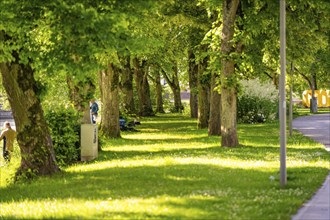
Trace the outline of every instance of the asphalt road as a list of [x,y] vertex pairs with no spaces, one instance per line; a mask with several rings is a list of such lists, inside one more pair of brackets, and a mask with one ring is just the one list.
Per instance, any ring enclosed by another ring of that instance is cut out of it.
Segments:
[[329,152],[330,150],[330,114],[317,114],[319,115],[305,116],[297,118],[293,121],[293,128],[299,131],[305,136],[309,137],[314,140],[324,145]]
[[[292,217],[292,220],[330,220],[330,173],[326,179],[322,186],[314,195],[309,201],[305,203],[301,209],[299,209],[298,213]],[[293,128],[301,132],[305,136],[309,137],[314,140],[324,145],[327,151],[330,153],[330,114],[318,114],[320,115],[306,116],[297,118],[293,122]],[[329,170],[330,168],[330,161],[329,163]]]

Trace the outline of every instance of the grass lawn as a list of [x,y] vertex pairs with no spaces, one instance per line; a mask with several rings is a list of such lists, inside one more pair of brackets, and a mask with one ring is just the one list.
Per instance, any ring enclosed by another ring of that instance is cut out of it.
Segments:
[[299,107],[295,108],[293,116],[295,117],[311,115],[315,114],[319,114],[330,113],[330,107],[318,107],[318,112],[316,113],[310,113],[310,108],[301,107],[297,108]]
[[196,130],[196,120],[172,114],[143,119],[141,125],[136,128],[141,132],[122,133],[123,138],[106,142],[96,161],[80,162],[72,166],[64,168],[62,173],[49,177],[44,177],[27,183],[11,184],[8,180],[18,165],[18,152],[10,165],[1,166],[0,207],[0,218],[35,219],[57,218],[63,219],[193,219],[289,219],[299,208],[320,187],[329,171],[330,156],[323,146],[312,141],[295,132],[293,137],[288,139],[287,153],[288,183],[283,189],[279,185],[279,123],[248,125],[239,125],[239,137],[241,146],[236,148],[220,148],[220,137],[207,137],[207,130]]

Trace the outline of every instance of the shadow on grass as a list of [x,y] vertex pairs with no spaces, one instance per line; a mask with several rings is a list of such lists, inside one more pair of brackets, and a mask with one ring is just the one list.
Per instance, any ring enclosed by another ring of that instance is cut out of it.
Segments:
[[[60,200],[75,199],[89,201],[108,201],[133,199],[150,203],[150,199],[156,199],[161,197],[168,198],[155,201],[157,206],[162,206],[172,209],[179,209],[181,212],[158,215],[150,211],[132,212],[117,212],[107,211],[98,213],[99,217],[119,215],[123,217],[135,218],[140,216],[149,218],[166,217],[180,218],[185,216],[185,211],[195,209],[202,213],[198,217],[225,217],[230,218],[232,214],[243,217],[248,211],[250,217],[254,211],[257,219],[263,216],[257,211],[261,207],[264,212],[271,212],[273,200],[281,204],[281,213],[285,215],[291,214],[299,207],[301,202],[310,197],[321,183],[320,177],[329,170],[322,168],[310,167],[290,169],[289,176],[295,176],[284,190],[279,187],[278,179],[271,181],[268,177],[276,175],[276,171],[269,171],[265,172],[253,170],[204,165],[192,163],[193,164],[175,165],[103,168],[98,170],[70,172],[56,175],[51,178],[41,178],[29,184],[22,184],[0,189],[0,203],[18,203],[22,201],[34,201],[39,202],[50,200]],[[305,178],[312,178],[314,182],[307,182]],[[221,208],[221,216],[218,215]],[[73,216],[79,216],[78,212]],[[262,198],[261,201],[255,198]],[[296,189],[300,192],[295,193]]]
[[[261,219],[265,217],[272,219],[287,219],[299,208],[303,201],[309,198],[321,184],[329,170],[321,167],[306,167],[288,169],[288,185],[283,189],[279,187],[278,170],[268,169],[244,169],[232,167],[223,167],[210,164],[198,163],[192,159],[190,163],[178,164],[153,165],[132,166],[124,160],[156,160],[160,158],[193,158],[218,160],[222,159],[260,161],[279,161],[278,132],[278,124],[256,125],[240,125],[239,133],[241,141],[255,143],[256,147],[248,145],[235,148],[221,148],[219,137],[207,137],[206,130],[196,130],[196,121],[186,118],[172,117],[159,117],[148,118],[140,127],[142,133],[150,134],[160,132],[168,132],[179,138],[152,139],[153,137],[141,139],[134,139],[134,134],[129,138],[109,141],[97,160],[85,163],[96,170],[84,170],[65,172],[50,177],[40,178],[30,183],[12,185],[5,188],[0,188],[0,202],[14,205],[23,201],[63,200],[63,202],[73,199],[100,202],[119,201],[124,203],[130,199],[145,203],[150,206],[155,205],[171,210],[177,210],[172,212],[153,212],[149,210],[134,210],[128,209],[124,211],[112,210],[102,210],[90,218],[111,218],[116,215],[120,218],[174,218],[187,218],[186,214],[196,209],[200,215],[194,217],[205,219],[242,219],[247,216],[251,219]],[[301,154],[301,161],[312,161],[317,160],[318,149],[297,148],[288,148],[288,157]],[[188,142],[194,142],[194,146],[184,146],[188,139],[181,139],[180,134],[193,134]],[[73,213],[74,218],[85,218],[81,213]],[[144,145],[144,150],[140,149],[132,150],[137,145]],[[122,161],[116,167],[116,160]],[[176,143],[175,150],[171,145]],[[4,216],[8,218],[15,216]]]
[[[41,178],[34,182],[0,189],[1,195],[0,202],[8,202],[13,200],[18,201],[22,199],[35,200],[51,198],[61,199],[66,198],[95,199],[105,199],[109,198],[116,199],[131,197],[148,198],[162,195],[177,196],[202,195],[206,193],[210,195],[215,195],[217,189],[227,191],[231,191],[235,188],[241,192],[252,190],[257,190],[261,187],[273,187],[277,185],[269,182],[269,176],[274,174],[274,172],[264,172],[246,169],[221,167],[211,165],[197,164],[192,164],[127,167],[106,168],[97,170],[89,171],[66,172],[56,175],[51,178]],[[309,174],[313,170],[314,175],[327,171],[327,169],[314,167],[307,167],[290,169],[290,173]]]
[[[106,145],[110,145],[110,147],[118,147],[133,146],[142,145],[146,146],[147,145],[164,144],[168,145],[177,144],[187,143],[187,141],[192,142],[208,143],[217,142],[218,142],[220,146],[220,138],[218,137],[208,137],[205,135],[200,137],[186,138],[179,138],[181,137],[175,138],[166,138],[162,139],[152,138],[137,139],[129,138],[123,138],[114,140],[110,140],[110,142]],[[105,146],[104,148],[106,149],[109,147]]]
[[[129,150],[122,149],[118,151],[116,150],[105,150],[99,153],[99,156],[96,160],[97,162],[113,160],[138,159],[139,158],[148,159],[152,159],[168,157],[182,157],[217,158],[218,160],[225,159],[233,159],[245,161],[246,160],[271,162],[272,161],[279,161],[280,151],[279,147],[263,147],[243,146],[232,148],[228,148],[216,146],[211,147],[199,148],[187,148],[173,149],[171,148],[157,151],[149,150]],[[299,154],[299,159],[306,162],[315,161],[322,159],[326,160],[330,158],[326,151],[322,152],[320,148],[313,148],[309,149],[303,148],[292,148],[288,147],[287,150],[287,157],[297,158]]]

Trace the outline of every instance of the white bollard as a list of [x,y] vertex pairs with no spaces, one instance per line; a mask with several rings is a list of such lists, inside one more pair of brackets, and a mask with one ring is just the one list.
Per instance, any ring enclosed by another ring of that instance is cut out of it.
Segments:
[[81,127],[81,161],[88,161],[97,158],[98,154],[98,130],[97,125],[93,124],[82,124]]

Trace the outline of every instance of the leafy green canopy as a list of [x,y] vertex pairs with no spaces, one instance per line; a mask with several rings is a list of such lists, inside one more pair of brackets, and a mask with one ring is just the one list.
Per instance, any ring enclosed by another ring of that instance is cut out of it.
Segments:
[[[28,1],[7,0],[0,2],[0,29],[2,36],[0,40],[0,62],[7,62],[16,60],[22,63],[29,63],[36,71],[36,77],[40,83],[40,90],[49,91],[49,87],[62,87],[66,81],[57,79],[65,78],[69,75],[76,84],[83,83],[92,79],[96,79],[97,70],[104,67],[110,62],[119,64],[118,55],[148,53],[160,44],[152,34],[154,22],[148,22],[156,12],[157,1],[146,0],[94,1],[67,1],[62,0],[50,1],[40,1],[36,0]],[[55,92],[56,96],[63,95]]]
[[[241,1],[239,10],[237,15],[236,30],[234,41],[236,44],[243,43],[243,51],[240,57],[236,52],[232,54],[236,61],[236,65],[238,72],[238,77],[243,78],[253,78],[258,77],[265,78],[265,72],[268,75],[277,75],[279,64],[279,1],[274,1],[251,0],[247,1]],[[287,29],[287,52],[288,66],[291,61],[295,63],[297,68],[306,73],[311,71],[312,65],[318,72],[321,79],[326,75],[329,62],[325,59],[329,53],[330,7],[330,2],[325,0],[314,1],[296,0],[287,0],[287,17],[286,21]],[[214,70],[218,70],[221,65],[218,58],[222,55],[218,52],[220,46],[221,22],[221,4],[213,0],[199,0],[208,6],[208,10],[210,15],[218,13],[218,16],[213,23],[213,27],[205,37],[206,42],[210,43],[211,64]]]
[[[48,69],[50,67],[57,69],[64,66],[76,71],[78,67],[84,69],[89,68],[106,56],[110,57],[119,52],[142,50],[142,45],[145,45],[148,39],[144,38],[144,42],[140,42],[142,33],[140,31],[142,26],[141,19],[147,17],[146,15],[154,12],[155,1],[148,1],[142,0],[130,1],[126,0],[118,1],[66,1],[62,0],[52,1],[19,1],[9,0],[0,2],[2,16],[0,19],[1,23],[0,30],[4,31],[8,38],[5,42],[1,41],[1,48],[3,52],[0,60],[4,61],[13,60],[12,53],[13,50],[19,50],[19,54],[21,61],[27,62],[30,57],[35,61],[39,61],[42,68]],[[101,58],[96,61],[95,58]]]

